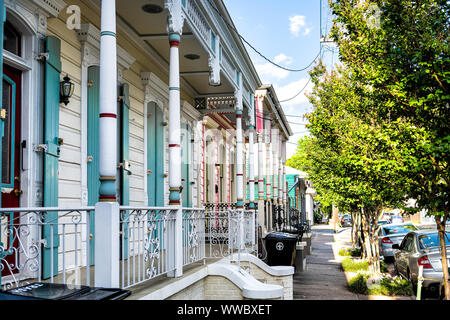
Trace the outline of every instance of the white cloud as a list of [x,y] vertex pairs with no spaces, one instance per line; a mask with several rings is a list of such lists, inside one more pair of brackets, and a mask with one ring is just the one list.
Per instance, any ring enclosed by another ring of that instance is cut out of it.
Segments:
[[[268,83],[272,83],[272,80],[280,80],[286,78],[290,72],[277,67],[271,63],[267,62],[262,64],[256,64],[255,67],[258,73],[262,77],[263,82]],[[272,60],[276,63],[284,66],[288,66],[293,62],[293,58],[289,57],[282,53],[278,55]]]
[[310,81],[307,85],[308,79],[303,77],[302,79],[290,83],[284,86],[280,87],[274,84],[277,94],[278,99],[281,101],[289,99],[295,96],[301,89],[305,87],[305,89],[297,96],[293,99],[289,101],[281,103],[283,106],[287,106],[296,105],[304,103],[308,103],[309,101],[305,94],[311,92],[313,85]]
[[297,38],[300,34],[301,31],[303,35],[308,35],[311,31],[311,27],[306,26],[306,17],[302,15],[296,15],[294,16],[289,18],[290,22],[290,30],[292,34]]

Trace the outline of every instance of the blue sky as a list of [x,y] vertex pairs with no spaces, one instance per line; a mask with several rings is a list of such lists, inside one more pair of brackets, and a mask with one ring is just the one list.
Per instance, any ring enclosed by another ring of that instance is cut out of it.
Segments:
[[[241,35],[266,57],[279,64],[292,69],[302,69],[311,63],[320,51],[320,0],[283,0],[279,1],[269,0],[224,0],[234,22]],[[248,51],[263,83],[271,83],[275,88],[280,101],[293,97],[304,87],[309,78],[307,71],[297,72],[288,72],[272,65],[260,57],[257,53],[247,46]],[[293,100],[282,104],[285,114],[300,116],[312,110],[307,99],[303,93]],[[288,158],[295,153],[296,143],[301,136],[306,134],[305,126],[294,124],[306,122],[302,118],[288,117],[292,129],[295,135],[291,137],[287,146],[287,154]],[[328,51],[323,58],[330,63],[338,59]],[[305,92],[310,91],[312,86],[310,82]],[[323,9],[324,21],[327,14],[327,10]],[[325,29],[325,21],[321,28]],[[328,22],[328,29],[332,23]]]

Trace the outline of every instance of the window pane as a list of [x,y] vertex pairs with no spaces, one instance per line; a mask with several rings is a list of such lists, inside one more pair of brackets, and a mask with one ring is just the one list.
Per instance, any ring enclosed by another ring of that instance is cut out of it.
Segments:
[[11,145],[11,130],[12,126],[11,121],[11,98],[12,86],[7,81],[3,80],[3,101],[2,99],[3,108],[6,109],[6,119],[4,119],[4,135],[2,138],[2,183],[6,183],[9,184],[11,179],[11,151],[10,153]]
[[21,56],[21,34],[14,28],[12,24],[7,21],[4,26],[4,42],[3,40],[4,49],[18,56]]

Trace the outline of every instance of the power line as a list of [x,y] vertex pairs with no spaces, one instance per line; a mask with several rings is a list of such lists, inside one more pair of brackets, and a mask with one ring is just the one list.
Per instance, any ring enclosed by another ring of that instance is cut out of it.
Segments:
[[280,65],[274,62],[265,56],[249,43],[225,18],[221,15],[220,11],[216,8],[215,4],[212,3],[211,0],[208,0],[208,2],[211,6],[217,13],[229,28],[235,32],[243,42],[244,42],[260,56],[267,61],[277,67],[290,72],[299,72],[307,70],[317,59],[320,55],[321,54],[321,50],[319,50],[319,52],[310,64],[303,68],[299,69],[291,69]]
[[[265,120],[274,121],[274,119],[262,117],[263,116],[256,115],[257,118]],[[287,123],[297,125],[308,125],[305,123],[300,123],[287,121]]]
[[309,78],[307,82],[303,88],[294,96],[291,98],[279,101],[280,103],[287,102],[294,99],[302,93],[306,88],[311,80],[311,78]]

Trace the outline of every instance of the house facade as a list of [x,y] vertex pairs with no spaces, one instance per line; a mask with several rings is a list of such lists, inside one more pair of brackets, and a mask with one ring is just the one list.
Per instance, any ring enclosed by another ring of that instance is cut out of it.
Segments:
[[[262,88],[272,97],[263,109],[256,111],[262,83],[241,40],[230,28],[235,26],[222,0],[111,1],[107,0],[0,0],[3,23],[2,65],[3,69],[1,128],[2,135],[1,235],[2,285],[19,285],[22,281],[31,279],[68,282],[69,277],[76,282],[109,287],[131,287],[158,276],[181,277],[185,266],[206,259],[207,243],[212,244],[211,227],[218,229],[221,222],[206,220],[225,212],[247,217],[236,221],[237,238],[235,248],[255,247],[256,237],[244,238],[246,233],[255,234],[254,220],[268,231],[269,220],[254,219],[265,205],[254,191],[262,178],[277,186],[270,190],[271,204],[281,210],[286,206],[285,143],[292,134],[272,87]],[[273,168],[256,158],[257,143],[263,136]],[[257,123],[261,117],[268,117],[276,130],[264,131]],[[64,85],[71,88],[69,96],[65,97]],[[255,162],[261,163],[262,174]]]

